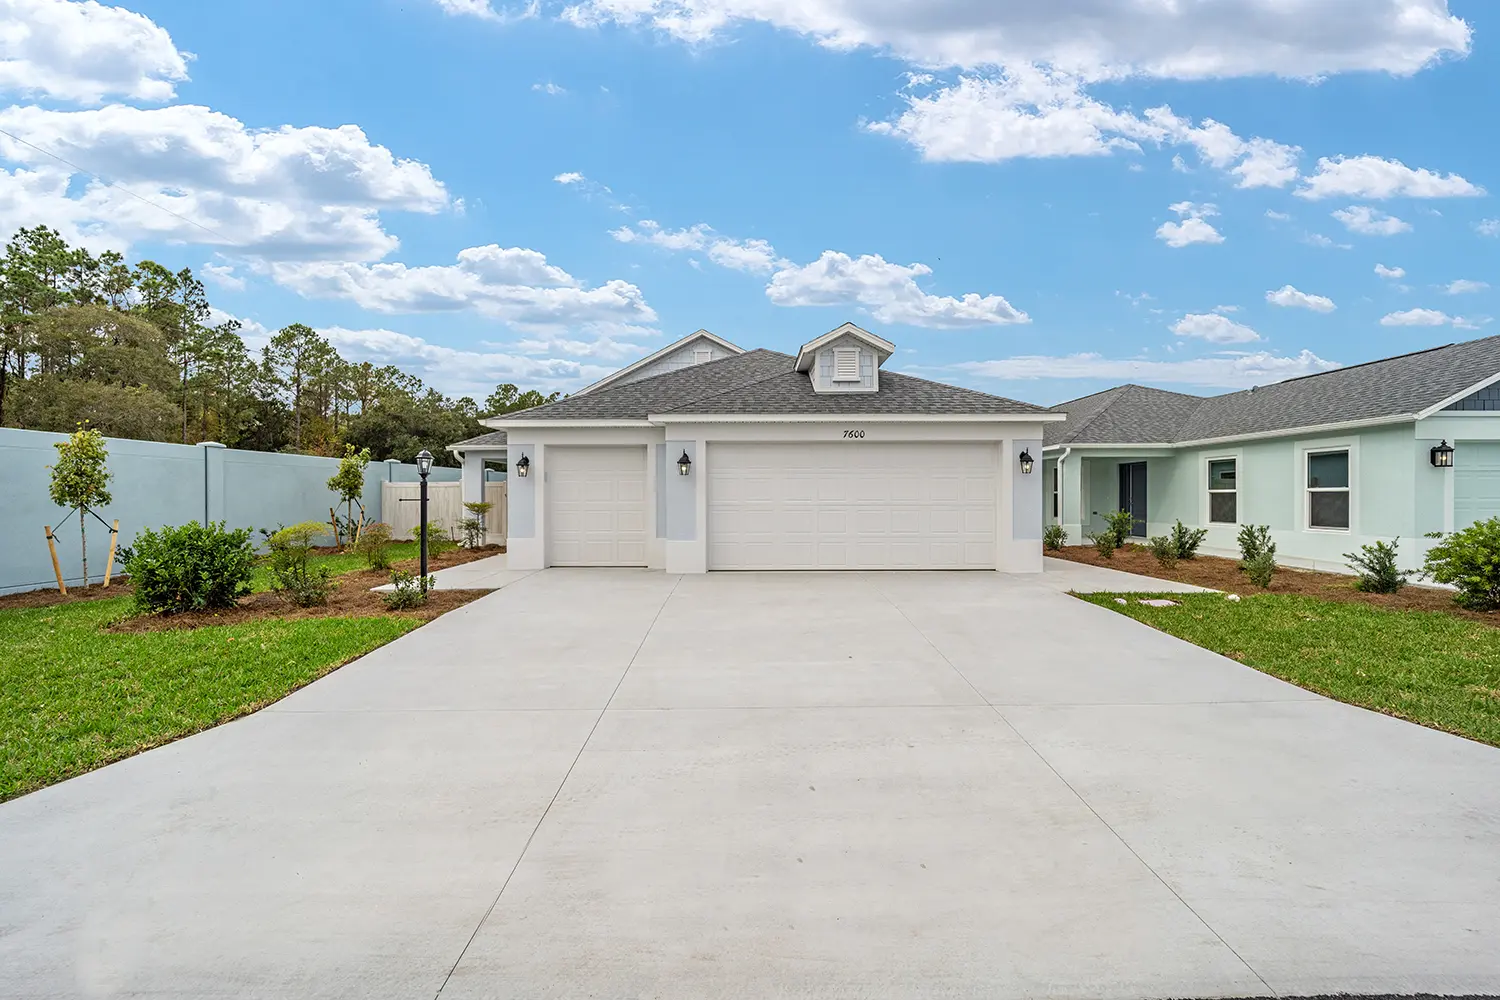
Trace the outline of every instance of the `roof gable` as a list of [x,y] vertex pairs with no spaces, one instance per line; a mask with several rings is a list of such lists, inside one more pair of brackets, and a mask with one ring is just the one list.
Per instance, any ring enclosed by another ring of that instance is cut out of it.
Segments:
[[703,328],[692,333],[642,359],[603,378],[575,392],[574,396],[583,395],[622,382],[633,381],[632,376],[642,377],[653,365],[666,360],[676,353],[685,352],[701,345],[718,349],[717,353],[742,354],[745,350]]
[[795,361],[795,371],[808,372],[815,362],[818,351],[845,337],[857,340],[872,350],[877,356],[877,365],[884,363],[895,351],[894,344],[867,331],[850,322],[846,322],[839,327],[817,338],[801,347]]

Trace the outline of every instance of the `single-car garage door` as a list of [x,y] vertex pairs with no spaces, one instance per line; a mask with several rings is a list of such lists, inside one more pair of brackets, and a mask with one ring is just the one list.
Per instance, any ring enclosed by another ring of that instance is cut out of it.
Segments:
[[546,489],[550,563],[555,566],[646,566],[646,453],[644,447],[549,447],[546,452]]
[[1455,455],[1454,470],[1454,525],[1456,529],[1463,529],[1478,521],[1490,519],[1500,514],[1500,443],[1488,442],[1458,442]]
[[995,569],[997,443],[853,443],[711,444],[708,465],[708,568],[720,570],[789,569]]

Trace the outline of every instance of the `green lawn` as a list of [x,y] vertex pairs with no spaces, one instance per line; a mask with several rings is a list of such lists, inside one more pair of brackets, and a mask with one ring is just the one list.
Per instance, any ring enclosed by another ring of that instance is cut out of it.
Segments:
[[[1095,594],[1083,598],[1320,694],[1500,747],[1500,628],[1438,612],[1389,610],[1356,603],[1335,603],[1297,595],[1266,594],[1231,602],[1222,595],[1154,595],[1182,601],[1181,606],[1160,608],[1136,604],[1137,595]],[[1119,606],[1114,598],[1126,597],[1131,603]]]
[[269,704],[336,667],[422,624],[407,618],[332,618],[272,619],[184,631],[110,633],[100,628],[130,612],[130,597],[0,612],[0,802],[223,722]]

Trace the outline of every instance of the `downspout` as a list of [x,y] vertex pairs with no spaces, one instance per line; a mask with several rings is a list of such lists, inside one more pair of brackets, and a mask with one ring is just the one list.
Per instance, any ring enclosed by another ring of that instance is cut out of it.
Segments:
[[1064,525],[1066,509],[1064,467],[1067,458],[1071,452],[1071,446],[1065,446],[1057,461],[1058,497],[1058,506],[1057,523],[1060,527]]

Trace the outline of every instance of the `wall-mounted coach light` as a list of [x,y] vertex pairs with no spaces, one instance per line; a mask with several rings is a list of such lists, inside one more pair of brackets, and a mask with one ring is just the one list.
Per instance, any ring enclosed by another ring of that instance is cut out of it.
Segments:
[[515,472],[519,477],[524,478],[529,475],[530,462],[529,456],[523,455],[515,465]]
[[690,475],[691,467],[691,460],[684,448],[683,453],[677,463],[680,476],[686,476]]
[[1020,472],[1024,475],[1028,475],[1032,474],[1034,466],[1034,461],[1028,450],[1024,450],[1019,457]]
[[1444,438],[1440,445],[1432,448],[1430,454],[1431,465],[1436,468],[1452,468],[1454,463],[1454,448],[1447,443]]

